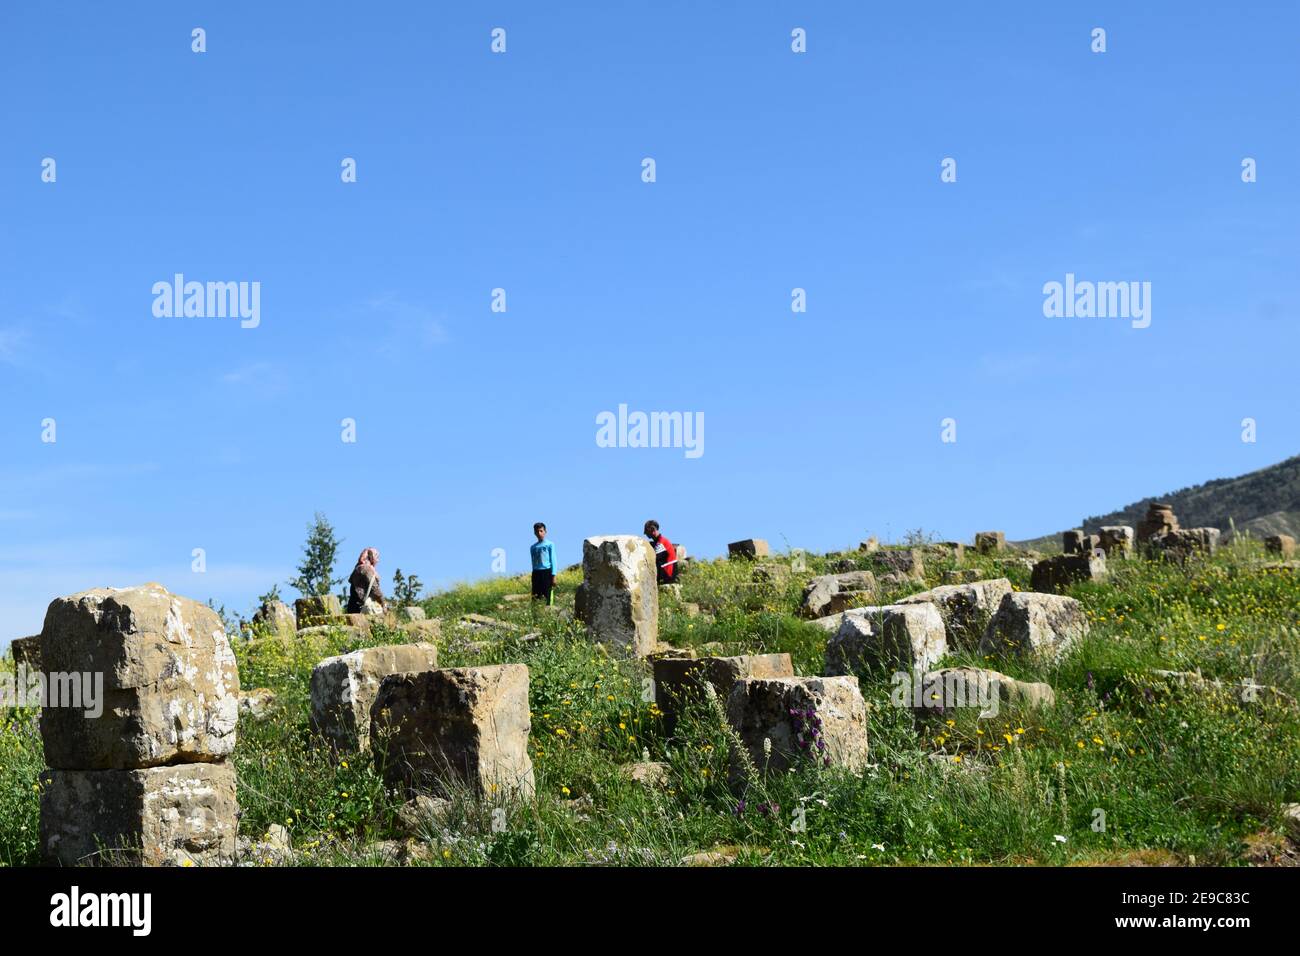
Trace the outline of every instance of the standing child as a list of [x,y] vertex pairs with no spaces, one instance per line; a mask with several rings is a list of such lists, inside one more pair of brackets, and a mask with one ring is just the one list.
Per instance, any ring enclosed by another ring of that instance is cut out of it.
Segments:
[[533,527],[537,541],[530,546],[532,569],[532,596],[534,600],[544,600],[548,606],[554,604],[554,584],[557,567],[555,561],[553,544],[546,539],[547,529],[544,523],[538,522]]

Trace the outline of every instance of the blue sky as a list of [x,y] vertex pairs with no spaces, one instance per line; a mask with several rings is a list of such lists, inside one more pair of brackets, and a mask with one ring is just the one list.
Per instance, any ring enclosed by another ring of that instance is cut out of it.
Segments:
[[[532,521],[545,520],[567,565],[589,535],[638,531],[649,516],[695,553],[716,553],[741,536],[821,550],[920,528],[961,540],[986,527],[1034,537],[1143,496],[1262,467],[1300,451],[1294,374],[1299,312],[1297,5],[1070,3],[945,4],[779,3],[319,3],[293,10],[251,1],[0,6],[0,641],[37,631],[51,598],[90,587],[158,580],[176,592],[248,613],[257,594],[291,577],[313,511],[325,511],[344,540],[341,574],[364,545],[378,547],[386,584],[397,566],[437,585],[490,575],[493,548],[505,548],[510,572],[525,570]],[[151,288],[180,272],[191,280],[261,282],[260,326],[224,318],[155,318]],[[1043,283],[1078,278],[1152,283],[1152,321],[1043,317]],[[704,414],[705,450],[597,447],[595,417],[619,407]],[[1092,28],[1107,29],[1107,53],[1090,52]],[[1242,158],[1257,159],[1258,183],[1241,182]],[[340,182],[342,158],[357,160],[357,183]],[[790,311],[792,288],[807,289],[807,313]],[[492,28],[506,29],[507,53],[490,52]],[[957,160],[957,183],[939,181],[944,157]],[[491,312],[491,289],[506,289],[508,312]],[[191,52],[192,28],[207,30],[207,53]],[[807,30],[807,53],[791,52],[793,28]],[[940,421],[957,420],[957,442],[942,443]],[[1242,418],[1257,420],[1257,442],[1241,441]],[[56,159],[57,182],[41,182],[43,158]],[[356,419],[357,442],[341,441],[342,419]],[[655,158],[657,182],[642,182],[642,158]],[[193,548],[206,550],[206,573],[191,571]],[[41,441],[44,419],[56,420],[57,442]]]

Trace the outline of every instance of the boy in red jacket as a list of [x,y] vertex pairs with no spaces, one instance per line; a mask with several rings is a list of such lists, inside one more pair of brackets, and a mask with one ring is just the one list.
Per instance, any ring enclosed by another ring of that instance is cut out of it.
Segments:
[[674,583],[676,574],[676,549],[670,541],[660,533],[658,521],[650,520],[644,524],[644,532],[654,548],[658,583],[663,584]]

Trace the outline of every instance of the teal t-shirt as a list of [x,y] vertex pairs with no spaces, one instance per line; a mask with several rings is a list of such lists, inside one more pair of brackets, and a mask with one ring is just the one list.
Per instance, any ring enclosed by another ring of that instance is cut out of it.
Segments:
[[530,548],[532,567],[533,571],[548,570],[557,573],[552,542],[548,540],[533,543]]

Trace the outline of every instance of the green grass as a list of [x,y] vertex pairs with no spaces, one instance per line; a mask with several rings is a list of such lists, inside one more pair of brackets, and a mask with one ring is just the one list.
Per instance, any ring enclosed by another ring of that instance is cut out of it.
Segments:
[[[420,861],[436,865],[674,865],[687,854],[722,846],[737,848],[741,864],[1059,864],[1113,861],[1139,850],[1183,862],[1230,864],[1243,862],[1243,838],[1263,830],[1282,832],[1281,806],[1300,795],[1300,574],[1262,571],[1263,553],[1244,543],[1183,567],[1140,560],[1113,563],[1110,582],[1074,588],[1091,621],[1091,634],[1057,666],[963,656],[951,659],[1054,685],[1058,703],[1050,710],[1021,712],[1007,705],[992,719],[965,713],[918,728],[909,712],[890,706],[888,674],[865,674],[872,766],[859,776],[810,764],[753,780],[743,794],[728,786],[729,731],[714,704],[694,701],[669,741],[656,705],[644,699],[645,664],[609,656],[563,614],[501,600],[528,589],[524,577],[459,586],[423,602],[428,614],[444,620],[439,660],[445,667],[519,661],[529,666],[536,801],[503,807],[505,828],[492,827],[496,804],[459,793],[445,818],[419,834]],[[309,677],[316,661],[356,647],[340,634],[286,645],[272,640],[236,645],[243,687],[270,687],[278,694],[278,711],[264,723],[243,719],[235,758],[240,775],[241,834],[258,840],[273,823],[289,827],[300,863],[375,864],[367,845],[400,837],[397,796],[387,792],[368,755],[335,763],[311,744],[307,718]],[[806,557],[806,566],[772,583],[755,584],[745,562],[697,562],[683,579],[683,600],[701,606],[701,616],[689,616],[671,599],[661,604],[661,640],[722,653],[789,652],[798,674],[819,674],[827,633],[795,616],[803,583],[838,560],[870,567],[864,556]],[[0,864],[36,863],[37,777],[41,768],[40,743],[21,714],[10,714],[0,738]],[[1227,680],[1250,676],[1291,696],[1243,702],[1231,694],[1206,694],[1151,678],[1153,669],[1192,670]],[[467,612],[491,615],[543,636],[532,642],[457,630],[454,621]],[[620,776],[619,767],[645,755],[670,765],[668,785],[653,791]],[[1028,570],[1016,562],[968,554],[964,563],[1028,588]],[[559,577],[557,605],[570,609],[579,574]],[[934,586],[951,563],[927,562],[927,586]],[[882,604],[924,587],[918,582],[884,594]],[[395,642],[402,635],[377,628],[369,643]],[[801,807],[804,829],[790,829]]]

